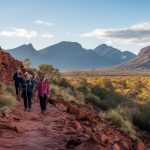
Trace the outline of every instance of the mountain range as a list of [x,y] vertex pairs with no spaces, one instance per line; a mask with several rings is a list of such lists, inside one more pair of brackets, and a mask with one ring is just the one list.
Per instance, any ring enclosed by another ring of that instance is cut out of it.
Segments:
[[41,64],[51,64],[55,67],[60,69],[61,70],[70,70],[79,69],[86,70],[84,69],[102,68],[109,67],[123,63],[136,57],[136,55],[128,51],[123,52],[117,49],[112,47],[105,44],[102,44],[98,46],[94,49],[86,49],[82,47],[79,43],[75,42],[62,41],[62,42],[53,45],[40,50],[36,50],[31,43],[27,45],[25,44],[20,46],[16,48],[7,50],[12,56],[21,61],[27,58],[29,58],[33,66],[35,67]]
[[136,57],[122,64],[117,66],[118,67],[114,67],[117,69],[121,69],[128,70],[126,69],[131,70],[145,70],[150,69],[150,46],[149,46],[142,48],[139,53]]

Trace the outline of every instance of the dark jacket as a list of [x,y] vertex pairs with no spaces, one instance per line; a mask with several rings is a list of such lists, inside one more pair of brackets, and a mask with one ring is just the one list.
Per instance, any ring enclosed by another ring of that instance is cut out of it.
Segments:
[[18,72],[16,72],[13,77],[13,79],[15,82],[15,86],[19,86],[20,83],[22,83],[22,75],[17,73]]
[[23,79],[22,82],[22,88],[23,92],[31,92],[32,93],[33,92],[34,84],[32,79]]

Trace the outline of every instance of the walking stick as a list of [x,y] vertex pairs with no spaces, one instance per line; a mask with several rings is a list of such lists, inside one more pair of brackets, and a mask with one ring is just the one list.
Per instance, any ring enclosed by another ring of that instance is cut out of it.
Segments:
[[27,83],[25,84],[26,86],[26,92],[27,104],[27,109],[28,107],[28,101],[27,90]]

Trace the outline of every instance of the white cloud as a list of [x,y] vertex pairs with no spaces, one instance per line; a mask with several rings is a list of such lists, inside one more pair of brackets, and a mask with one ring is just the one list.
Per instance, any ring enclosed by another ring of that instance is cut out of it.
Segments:
[[53,38],[53,35],[51,34],[45,33],[47,34],[42,34],[41,36],[45,38]]
[[80,35],[83,37],[93,37],[106,39],[107,44],[108,43],[119,42],[126,44],[124,43],[134,43],[139,44],[144,43],[142,44],[149,43],[150,41],[150,22],[146,22],[146,23],[137,24],[132,26],[128,28],[124,28],[110,29],[96,29],[90,32],[84,33]]
[[32,30],[30,31],[26,29],[21,28],[17,28],[13,27],[8,30],[4,30],[0,32],[0,36],[11,37],[20,37],[29,38],[36,37],[37,36],[37,32]]
[[47,26],[54,26],[55,24],[55,23],[43,21],[44,20],[35,20],[37,21],[33,21],[35,22],[33,23],[40,24]]

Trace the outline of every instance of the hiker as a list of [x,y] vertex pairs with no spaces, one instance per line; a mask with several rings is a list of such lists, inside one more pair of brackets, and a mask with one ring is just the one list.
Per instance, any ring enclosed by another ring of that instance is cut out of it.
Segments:
[[36,80],[37,76],[37,73],[34,72],[31,78],[33,82],[33,86],[32,95],[32,102],[34,103],[36,101],[37,97],[37,92],[33,92],[35,91],[35,89],[37,82],[37,78]]
[[50,85],[46,77],[43,75],[37,84],[36,89],[37,92],[40,100],[41,113],[46,114],[46,107],[47,101],[49,94]]
[[22,79],[22,75],[20,70],[19,69],[14,73],[13,78],[14,82],[15,80],[15,86],[16,92],[17,100],[20,100],[21,96],[21,92],[22,86],[21,88]]
[[31,99],[32,97],[33,85],[34,87],[32,79],[30,78],[30,74],[27,72],[25,72],[24,77],[22,81],[22,95],[24,102],[24,110],[30,112],[31,110]]

